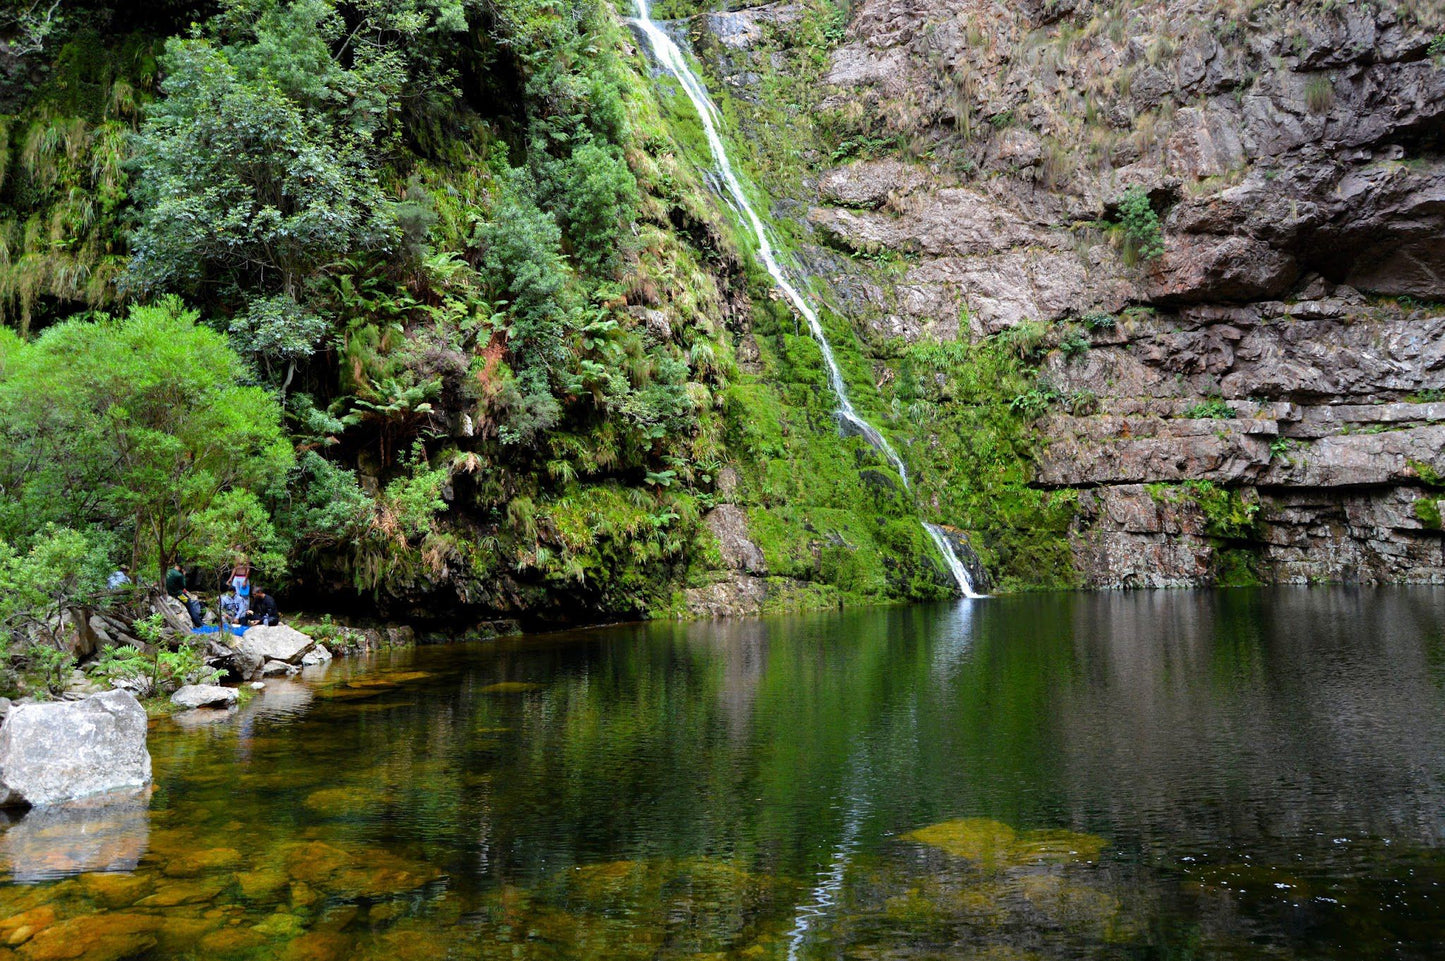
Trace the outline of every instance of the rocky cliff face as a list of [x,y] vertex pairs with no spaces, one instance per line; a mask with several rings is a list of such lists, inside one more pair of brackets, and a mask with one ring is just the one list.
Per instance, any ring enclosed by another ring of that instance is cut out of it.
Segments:
[[[822,152],[813,157],[803,187],[816,264],[870,346],[879,385],[894,378],[899,343],[981,341],[1027,325],[1044,325],[1037,394],[1056,401],[1035,422],[1032,486],[1077,495],[1068,544],[1081,584],[1104,587],[1274,580],[1445,581],[1439,504],[1445,456],[1445,4],[1308,2],[863,0],[850,17],[808,111],[830,119],[836,165]],[[716,72],[745,91],[769,68],[768,34],[799,16],[795,5],[710,16]]]

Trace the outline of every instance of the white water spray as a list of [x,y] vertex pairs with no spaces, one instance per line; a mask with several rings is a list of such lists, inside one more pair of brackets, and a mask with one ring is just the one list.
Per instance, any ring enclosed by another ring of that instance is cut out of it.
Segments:
[[[659,65],[679,83],[698,115],[723,184],[736,207],[746,219],[758,246],[758,256],[779,289],[807,323],[811,334],[820,347],[831,387],[838,401],[837,415],[842,422],[858,432],[876,449],[881,452],[898,473],[906,488],[912,489],[905,465],[883,435],[857,413],[850,401],[841,372],[815,310],[789,280],[775,255],[769,232],[746,195],[734,171],[717,127],[721,117],[702,83],[676,44],[651,18],[649,0],[634,0],[639,14],[633,22],[644,35]],[[966,597],[978,597],[966,570],[947,538],[935,526],[924,524],[946,562],[962,594]]]
[[970,574],[955,550],[951,540],[943,529],[937,525],[924,522],[923,526],[944,558],[955,581],[965,597],[974,598],[983,596],[975,591]]

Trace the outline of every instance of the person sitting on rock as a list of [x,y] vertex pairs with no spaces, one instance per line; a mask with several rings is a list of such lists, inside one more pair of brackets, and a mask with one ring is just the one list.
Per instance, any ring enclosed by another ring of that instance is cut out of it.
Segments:
[[220,599],[221,621],[223,626],[240,623],[244,621],[248,606],[247,598],[241,596],[233,585]]
[[267,592],[260,588],[254,588],[250,601],[250,608],[246,613],[243,624],[247,626],[255,624],[266,626],[274,626],[280,623],[279,612],[275,599]]
[[204,614],[200,602],[187,588],[187,576],[184,568],[177,559],[166,573],[165,578],[165,588],[168,595],[180,601],[188,611],[194,626],[199,628],[204,622]]

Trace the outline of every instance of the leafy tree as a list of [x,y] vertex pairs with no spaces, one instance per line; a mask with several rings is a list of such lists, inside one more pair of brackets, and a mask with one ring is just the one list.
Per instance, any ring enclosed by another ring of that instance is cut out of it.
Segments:
[[44,48],[45,40],[61,24],[62,16],[60,0],[18,0],[17,4],[5,11],[0,11],[0,67],[8,73],[17,72],[20,63],[25,57],[38,53]]
[[[295,16],[270,20],[254,45],[221,49],[202,39],[171,40],[163,57],[165,97],[149,115],[137,141],[139,226],[132,239],[131,283],[142,289],[196,291],[211,285],[249,290],[260,289],[296,300],[306,279],[324,264],[351,250],[386,249],[396,240],[396,228],[367,149],[366,125],[359,131],[333,121],[321,107],[349,77],[330,60],[324,40],[329,25],[321,3],[305,4],[318,18],[306,32]],[[294,63],[269,62],[268,53],[283,61],[282,52],[297,57]]]
[[556,217],[574,257],[586,270],[601,273],[615,266],[624,224],[631,220],[638,200],[636,179],[622,156],[629,134],[621,90],[622,69],[611,46],[597,44],[604,6],[586,1],[558,4],[543,0],[503,0],[493,6],[502,45],[511,51],[523,76],[529,114],[526,135],[529,166],[536,179],[536,195]]
[[247,506],[237,492],[266,493],[283,479],[294,457],[281,429],[281,407],[265,389],[245,385],[246,367],[220,334],[196,323],[197,315],[172,297],[148,307],[133,307],[125,318],[74,319],[49,328],[31,344],[0,343],[0,487],[8,493],[0,507],[0,535],[25,540],[51,521],[92,525],[130,534],[132,560],[161,562],[197,541],[201,516],[213,525],[217,510]]
[[549,173],[555,192],[559,220],[570,242],[574,256],[587,269],[600,273],[617,262],[622,224],[631,218],[637,202],[637,183],[617,147],[602,146],[593,138],[572,151],[566,159],[550,165]]
[[65,610],[100,598],[110,566],[108,557],[109,539],[100,533],[47,525],[29,540],[29,548],[22,552],[6,540],[0,540],[0,687],[7,693],[16,693],[18,677],[11,671],[11,657],[17,657],[26,664],[31,685],[57,693],[64,685],[75,659],[62,644],[58,632]]

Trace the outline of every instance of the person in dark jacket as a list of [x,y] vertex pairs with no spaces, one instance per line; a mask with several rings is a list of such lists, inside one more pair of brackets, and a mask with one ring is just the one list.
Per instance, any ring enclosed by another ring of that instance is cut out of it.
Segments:
[[165,588],[168,595],[180,601],[187,609],[192,620],[194,626],[199,627],[204,623],[204,614],[200,602],[187,588],[187,576],[185,570],[178,560],[165,574]]
[[280,623],[279,612],[275,599],[266,591],[259,588],[254,588],[252,594],[249,608],[242,623],[247,626],[257,624],[265,626],[274,626]]

